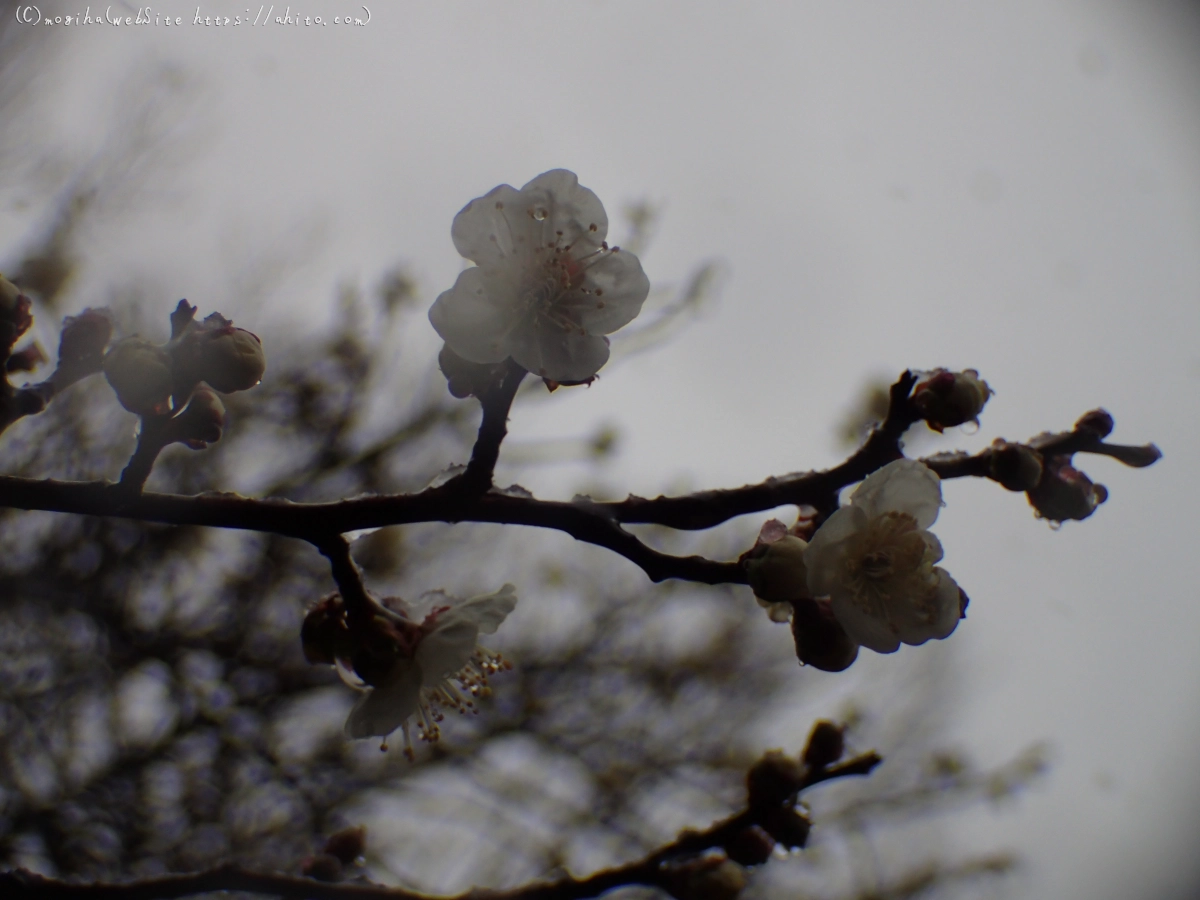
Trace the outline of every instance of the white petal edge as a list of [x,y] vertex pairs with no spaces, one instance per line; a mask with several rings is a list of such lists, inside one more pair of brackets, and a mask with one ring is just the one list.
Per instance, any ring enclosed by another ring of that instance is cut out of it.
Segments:
[[804,554],[809,592],[815,597],[829,596],[840,580],[840,565],[844,551],[843,542],[867,525],[867,517],[862,510],[848,505],[837,510],[817,529]]
[[588,267],[582,286],[592,293],[584,294],[580,291],[566,299],[569,308],[578,309],[577,316],[581,326],[590,334],[609,334],[618,330],[638,316],[649,291],[650,283],[636,255],[620,250],[606,254]]
[[346,720],[344,731],[346,738],[361,739],[373,736],[386,737],[402,725],[417,709],[421,684],[421,671],[411,660],[402,659],[398,661],[383,682],[360,697]]
[[830,604],[832,612],[851,640],[876,652],[885,654],[895,652],[900,646],[900,637],[890,626],[887,621],[871,616],[860,608],[848,593],[836,590],[831,597]]
[[[580,185],[576,174],[566,169],[555,169],[540,174],[523,186],[520,193],[521,214],[526,216],[540,228],[540,237],[545,244],[554,243],[573,246],[572,255],[576,258],[599,247],[607,235],[608,219],[602,203],[593,191]],[[539,221],[529,214],[538,210],[545,211],[546,217]]]
[[574,330],[566,330],[540,322],[512,333],[510,352],[513,359],[524,368],[536,376],[559,382],[583,381],[595,375],[607,361],[610,353],[608,342],[603,337],[584,334]]
[[892,511],[905,513],[914,517],[920,528],[927,529],[935,522],[942,503],[940,478],[921,462],[904,458],[890,463],[868,476],[851,495],[850,502],[873,518]]
[[494,633],[515,607],[517,598],[513,584],[505,584],[501,589],[491,594],[478,596],[459,602],[439,613],[432,631],[423,637],[417,648],[415,658],[427,683],[454,675],[469,662],[474,653],[479,633]]
[[428,316],[433,327],[453,351],[463,358],[476,363],[499,363],[509,356],[508,333],[513,323],[512,312],[497,303],[489,292],[483,270],[477,266],[461,272],[453,287],[439,295],[430,309]]
[[[460,255],[480,265],[499,263],[511,256],[518,237],[527,236],[528,229],[518,190],[504,183],[481,197],[471,201],[453,218],[451,237]],[[519,233],[514,235],[514,224]]]

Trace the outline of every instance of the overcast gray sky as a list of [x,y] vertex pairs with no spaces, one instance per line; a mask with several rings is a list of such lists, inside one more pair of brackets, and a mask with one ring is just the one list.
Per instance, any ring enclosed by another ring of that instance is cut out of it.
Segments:
[[[364,15],[350,0],[300,0],[291,14],[322,16],[329,25],[194,26],[195,3],[160,2],[152,13],[184,16],[182,27],[54,26],[35,37],[54,52],[37,90],[43,176],[88,159],[141,95],[178,84],[173,131],[121,225],[90,236],[88,262],[111,279],[162,284],[164,305],[184,296],[208,309],[255,284],[279,250],[284,272],[260,307],[241,310],[240,323],[264,332],[283,315],[330,316],[336,284],[354,278],[371,285],[396,261],[408,262],[431,298],[452,284],[461,264],[448,237],[451,218],[464,203],[503,182],[519,186],[547,168],[568,167],[605,202],[619,240],[622,205],[648,199],[663,211],[644,266],[655,286],[679,282],[702,259],[722,260],[721,296],[676,343],[604,371],[592,389],[566,391],[513,417],[516,437],[575,435],[612,420],[624,437],[607,479],[632,492],[654,492],[683,475],[697,486],[728,486],[839,460],[834,427],[866,378],[914,367],[977,367],[996,391],[977,435],[954,434],[946,444],[974,450],[1000,435],[1020,440],[1103,404],[1115,417],[1117,442],[1157,441],[1166,457],[1152,469],[1134,472],[1102,458],[1079,461],[1112,495],[1092,519],[1051,532],[1022,499],[988,483],[950,482],[938,527],[948,568],[971,596],[970,617],[944,646],[903,649],[900,654],[954,652],[963,660],[963,698],[953,736],[983,762],[1000,762],[1038,738],[1053,747],[1053,775],[1009,808],[961,817],[964,846],[1012,846],[1028,858],[1030,896],[1105,899],[1182,893],[1193,876],[1200,782],[1194,766],[1200,733],[1200,555],[1196,554],[1200,397],[1200,25],[1194,4],[1155,2],[636,3],[373,3],[366,27],[333,25],[332,16]],[[0,210],[4,255],[32,223],[14,188]],[[537,494],[563,495],[579,473],[556,468],[520,473]],[[406,352],[424,366],[439,346],[432,330],[405,338]],[[257,5],[200,3],[201,15],[254,16]],[[43,15],[82,15],[89,4],[45,1]],[[74,294],[78,306],[108,302],[83,284]]]

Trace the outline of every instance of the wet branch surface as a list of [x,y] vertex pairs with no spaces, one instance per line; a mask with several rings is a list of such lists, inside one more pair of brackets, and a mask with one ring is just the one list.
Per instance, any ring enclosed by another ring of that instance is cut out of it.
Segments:
[[[200,872],[157,877],[122,883],[77,883],[48,878],[21,869],[0,873],[0,891],[11,900],[50,900],[55,897],[70,900],[164,900],[217,891],[238,891],[298,900],[452,900],[584,900],[624,886],[664,887],[669,881],[670,863],[722,848],[741,832],[760,823],[763,813],[751,805],[701,831],[684,831],[676,840],[631,863],[606,869],[583,878],[566,877],[504,890],[475,889],[450,897],[439,897],[405,889],[360,883],[325,883],[301,876],[251,871],[237,866],[223,866]],[[831,766],[806,770],[797,792],[833,779],[868,774],[883,761],[877,753],[870,752]]]
[[[558,530],[584,542],[607,548],[640,567],[655,583],[674,578],[707,584],[746,583],[746,576],[737,562],[721,562],[698,556],[675,556],[654,550],[622,526],[629,524],[655,524],[683,530],[708,529],[741,515],[791,504],[815,506],[822,519],[836,509],[838,492],[902,455],[901,435],[920,418],[908,398],[917,376],[907,371],[891,388],[888,415],[858,450],[839,466],[823,471],[791,474],[732,489],[702,491],[678,497],[641,498],[633,496],[618,502],[539,500],[520,490],[501,490],[490,487],[509,407],[523,373],[507,372],[494,396],[484,401],[484,415],[470,465],[463,474],[443,484],[416,493],[369,496],[324,503],[303,503],[214,492],[191,496],[150,492],[131,497],[117,485],[105,482],[73,482],[0,476],[0,507],[117,517],[174,525],[193,525],[259,531],[300,539],[324,548],[331,536],[361,529],[427,522],[469,522],[520,525]],[[1077,452],[1105,455],[1135,467],[1148,466],[1162,456],[1153,444],[1138,446],[1109,444],[1094,430],[1078,427],[1070,431],[1040,435],[1025,444],[1043,457],[1069,457]],[[991,477],[995,445],[975,454],[940,454],[921,460],[942,478]]]

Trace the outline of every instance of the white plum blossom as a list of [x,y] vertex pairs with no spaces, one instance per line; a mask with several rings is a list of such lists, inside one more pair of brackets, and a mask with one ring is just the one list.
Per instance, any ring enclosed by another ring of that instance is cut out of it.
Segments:
[[[518,602],[513,584],[506,584],[494,593],[461,600],[439,591],[428,593],[411,606],[393,598],[382,611],[416,639],[403,648],[387,674],[358,700],[345,723],[344,732],[348,738],[386,737],[399,728],[403,731],[406,756],[413,757],[409,720],[415,716],[419,736],[426,741],[437,741],[444,708],[463,713],[475,709],[473,699],[487,693],[489,676],[509,665],[498,655],[478,646],[478,635],[494,633]],[[356,687],[363,688],[344,665],[339,665],[339,672]]]
[[636,318],[647,295],[650,284],[636,256],[606,243],[608,220],[601,201],[568,170],[558,169],[540,174],[518,191],[505,183],[467,204],[454,219],[451,235],[458,252],[476,265],[463,271],[452,288],[442,293],[429,311],[430,322],[452,351],[469,361],[482,364],[499,363],[510,357],[526,370],[554,382],[581,382],[593,377],[609,358],[609,345],[605,337]]
[[804,552],[808,587],[815,597],[829,596],[832,613],[851,639],[879,653],[895,652],[901,643],[913,645],[947,637],[956,627],[962,612],[960,589],[948,573],[935,565],[943,556],[942,544],[927,529],[934,523],[942,503],[939,477],[917,460],[899,459],[871,474],[853,493],[849,504],[836,511],[817,531]]

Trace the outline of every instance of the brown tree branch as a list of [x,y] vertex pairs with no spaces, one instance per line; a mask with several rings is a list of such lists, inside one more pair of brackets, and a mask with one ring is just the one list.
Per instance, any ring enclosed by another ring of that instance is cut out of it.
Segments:
[[332,533],[312,541],[318,550],[329,560],[333,577],[345,606],[350,623],[365,623],[370,620],[375,604],[370,598],[363,583],[361,575],[351,556],[349,543],[340,534]]
[[169,420],[167,416],[143,415],[140,419],[140,424],[136,448],[120,476],[116,489],[124,496],[136,495],[141,492],[150,475],[158,456],[170,441],[167,430]]
[[[145,493],[132,499],[114,494],[112,485],[0,476],[0,507],[119,517],[177,525],[198,525],[261,531],[302,539],[319,545],[331,535],[362,529],[422,522],[484,522],[558,529],[582,541],[607,548],[640,566],[655,583],[674,578],[709,584],[747,582],[737,562],[720,562],[697,556],[679,557],[653,550],[622,526],[626,524],[657,524],[684,530],[708,529],[743,514],[765,511],[782,505],[812,505],[826,516],[836,508],[838,491],[902,455],[900,437],[918,418],[909,396],[917,377],[908,371],[892,386],[889,413],[860,449],[839,466],[826,471],[793,474],[734,489],[703,491],[683,496],[601,502],[580,497],[570,502],[539,500],[525,492],[478,489],[490,483],[512,395],[523,376],[519,370],[507,370],[491,399],[484,403],[484,418],[468,472],[439,486],[412,494],[368,496],[327,503],[297,503],[276,499],[253,499],[234,494],[208,493],[195,496]],[[1132,466],[1148,466],[1162,455],[1153,444],[1137,447],[1105,443],[1095,418],[1112,419],[1100,411],[1093,411],[1070,432],[1040,435],[1023,445],[1045,458],[1083,452],[1110,456]],[[1002,443],[975,454],[938,454],[923,461],[942,478],[993,477],[993,457],[1006,445]]]
[[465,471],[450,482],[454,489],[470,494],[478,494],[488,490],[492,486],[494,469],[499,457],[500,446],[507,434],[507,420],[514,398],[527,371],[510,358],[501,365],[496,384],[479,397],[482,408],[482,418],[471,458]]

